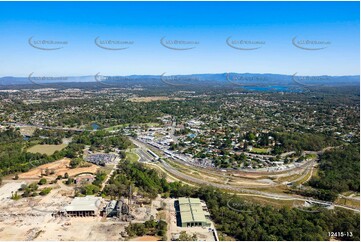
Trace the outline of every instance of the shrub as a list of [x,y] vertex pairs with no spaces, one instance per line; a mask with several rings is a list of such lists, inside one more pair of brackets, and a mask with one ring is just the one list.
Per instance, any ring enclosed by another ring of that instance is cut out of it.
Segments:
[[43,188],[39,194],[43,196],[47,195],[48,194],[49,194],[52,189],[53,188],[44,188],[44,190]]
[[43,185],[47,183],[47,180],[45,178],[41,178],[38,183],[39,185]]

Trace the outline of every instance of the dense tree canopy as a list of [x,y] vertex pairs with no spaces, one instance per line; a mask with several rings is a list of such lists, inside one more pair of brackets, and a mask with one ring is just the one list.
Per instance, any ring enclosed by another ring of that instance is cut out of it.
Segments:
[[359,145],[348,145],[340,148],[325,152],[320,158],[319,167],[318,177],[314,177],[308,182],[312,187],[324,189],[333,191],[338,192],[343,192],[351,190],[358,192],[360,191],[360,152]]

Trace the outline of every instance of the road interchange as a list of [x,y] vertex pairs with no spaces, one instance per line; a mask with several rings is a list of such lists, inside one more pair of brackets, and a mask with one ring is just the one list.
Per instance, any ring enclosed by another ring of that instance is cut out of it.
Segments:
[[[300,196],[292,194],[282,194],[269,192],[259,191],[251,189],[247,189],[239,186],[235,186],[224,184],[207,181],[184,173],[178,170],[167,162],[161,157],[156,165],[163,169],[168,173],[180,180],[193,184],[198,185],[209,185],[220,189],[229,191],[234,192],[238,195],[245,196],[261,197],[270,199],[281,200],[310,202],[315,203],[321,205],[330,205],[334,207],[342,208],[356,212],[360,213],[360,210],[351,207],[340,205],[318,200],[307,198]],[[143,159],[148,159],[148,162],[153,163],[152,158],[146,151],[146,150],[151,148],[147,144],[135,139],[131,139],[134,144],[138,146],[138,154],[141,153],[143,154]],[[308,163],[304,170],[310,170],[311,174],[314,166],[314,160]],[[163,151],[159,150],[159,154]],[[309,173],[305,172],[305,176]],[[295,180],[303,178],[301,177]]]

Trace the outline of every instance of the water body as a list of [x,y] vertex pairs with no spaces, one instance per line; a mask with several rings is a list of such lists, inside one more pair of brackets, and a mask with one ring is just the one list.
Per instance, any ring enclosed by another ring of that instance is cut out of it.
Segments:
[[91,126],[93,130],[98,130],[100,127],[98,124],[94,123],[92,123]]
[[287,86],[275,85],[272,85],[268,86],[244,86],[244,89],[251,91],[271,92],[302,92],[302,90],[300,89],[298,89],[293,86]]

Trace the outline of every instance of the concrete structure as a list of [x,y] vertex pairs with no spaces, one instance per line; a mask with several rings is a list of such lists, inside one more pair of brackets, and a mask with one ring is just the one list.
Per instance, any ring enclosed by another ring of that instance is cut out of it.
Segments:
[[111,200],[107,205],[105,209],[106,216],[109,217],[116,216],[117,214],[117,208],[116,210],[117,201],[115,200]]
[[211,222],[206,217],[206,215],[209,216],[209,214],[206,206],[205,203],[202,203],[199,198],[179,198],[177,203],[176,206],[176,210],[178,204],[180,219],[180,227],[184,227],[205,226],[207,226],[205,227],[211,226]]
[[122,214],[123,201],[121,201],[119,200],[116,207],[117,217],[120,217]]
[[78,176],[75,179],[75,184],[80,185],[88,184],[92,183],[95,179],[94,175],[88,174],[82,174]]
[[64,208],[66,215],[71,216],[82,216],[80,217],[87,216],[95,216],[99,214],[99,206],[100,208],[102,198],[93,196],[88,196],[84,197],[75,197],[69,205],[65,207]]

